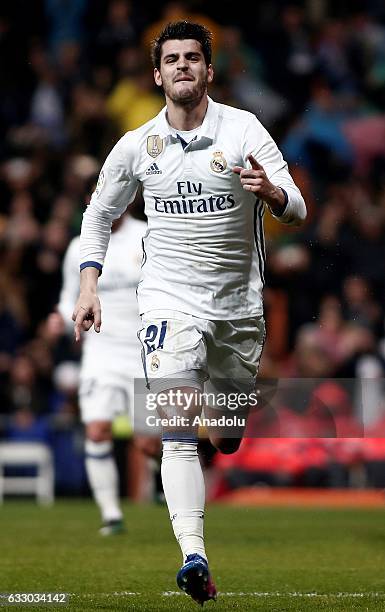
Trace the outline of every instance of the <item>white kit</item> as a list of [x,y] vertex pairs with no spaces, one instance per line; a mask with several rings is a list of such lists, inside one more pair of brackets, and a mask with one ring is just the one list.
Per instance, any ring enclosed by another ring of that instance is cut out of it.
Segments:
[[[142,237],[146,229],[146,223],[126,216],[117,232],[112,233],[103,273],[98,284],[98,294],[101,302],[102,314],[102,324],[100,333],[96,333],[93,328],[83,335],[80,396],[83,420],[89,420],[84,412],[90,412],[90,420],[103,416],[97,414],[99,402],[103,412],[108,402],[102,400],[100,388],[115,388],[114,397],[115,412],[121,412],[123,407],[133,400],[133,379],[143,376],[137,332],[140,326],[140,320],[136,295],[136,289],[140,276],[142,253]],[[65,257],[63,269],[63,285],[58,308],[68,326],[72,328],[72,313],[78,296],[79,284],[79,236],[72,240]],[[87,399],[88,395],[92,406],[87,410]],[[116,392],[117,388],[125,392],[128,397]],[[95,401],[100,394],[100,402]],[[91,396],[94,389],[98,391]]]
[[[243,189],[238,175],[231,172],[234,166],[251,167],[246,157],[251,153],[263,167],[270,181],[286,191],[288,201],[280,222],[296,224],[306,216],[305,204],[276,145],[266,130],[251,113],[213,102],[210,98],[204,121],[191,142],[184,146],[167,121],[165,108],[156,117],[135,131],[129,132],[118,142],[108,157],[101,171],[97,187],[84,216],[81,239],[81,267],[92,265],[102,269],[110,234],[111,221],[120,216],[135,196],[138,185],[142,183],[148,227],[144,240],[144,263],[138,292],[140,314],[156,310],[174,310],[210,320],[242,319],[262,315],[262,292],[264,280],[264,257],[263,219],[265,204]],[[102,293],[103,274],[99,285]]]

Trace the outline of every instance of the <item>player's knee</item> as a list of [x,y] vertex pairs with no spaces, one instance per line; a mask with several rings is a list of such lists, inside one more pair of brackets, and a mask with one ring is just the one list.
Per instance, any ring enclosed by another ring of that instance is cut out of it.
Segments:
[[93,442],[101,442],[108,441],[112,439],[111,423],[106,421],[94,421],[87,424],[86,429],[86,438]]
[[241,438],[226,438],[214,437],[209,439],[213,446],[219,451],[224,454],[231,454],[236,452],[239,448],[241,442]]

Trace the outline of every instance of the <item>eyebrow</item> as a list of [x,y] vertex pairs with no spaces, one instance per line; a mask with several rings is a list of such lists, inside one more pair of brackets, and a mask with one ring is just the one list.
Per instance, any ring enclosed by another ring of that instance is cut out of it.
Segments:
[[[181,55],[184,55],[188,60],[189,57],[197,55],[198,56],[202,56],[203,58],[203,53],[199,51],[189,51]],[[182,53],[170,53],[166,55],[161,59],[165,60],[169,58],[176,58],[180,56],[181,54]]]

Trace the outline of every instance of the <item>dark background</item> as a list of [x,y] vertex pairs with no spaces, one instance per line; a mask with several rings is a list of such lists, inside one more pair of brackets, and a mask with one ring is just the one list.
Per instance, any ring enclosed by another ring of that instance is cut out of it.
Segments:
[[[205,22],[214,32],[214,67],[217,73],[210,93],[215,100],[253,111],[276,139],[307,202],[309,214],[304,227],[294,232],[266,217],[267,277],[265,300],[268,335],[261,368],[262,377],[323,378],[333,382],[319,394],[320,410],[326,405],[328,415],[347,415],[340,437],[354,438],[358,419],[373,447],[361,439],[357,453],[340,460],[349,470],[352,465],[380,465],[377,480],[366,475],[365,483],[380,486],[385,449],[383,443],[385,347],[384,330],[385,274],[385,8],[384,2],[313,1],[293,3],[264,0],[235,10],[233,1],[156,4],[121,0],[38,0],[2,2],[0,12],[0,424],[4,439],[46,441],[55,450],[58,491],[66,492],[83,491],[82,433],[79,427],[74,369],[80,358],[71,336],[54,337],[45,322],[57,302],[61,283],[61,262],[70,239],[78,233],[87,196],[106,155],[123,132],[136,127],[160,111],[164,101],[153,85],[148,43],[166,21],[185,17]],[[344,378],[371,389],[361,403],[343,396],[338,380]],[[133,214],[143,216],[140,197]],[[320,420],[318,436],[328,435]],[[324,465],[330,465],[330,450],[326,449]]]

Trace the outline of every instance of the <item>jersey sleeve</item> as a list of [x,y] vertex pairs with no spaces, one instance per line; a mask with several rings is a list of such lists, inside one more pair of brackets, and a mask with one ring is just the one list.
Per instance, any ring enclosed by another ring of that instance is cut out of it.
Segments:
[[93,194],[89,205],[83,215],[80,242],[80,269],[89,266],[97,267],[101,272],[110,237],[112,221],[121,216],[128,206],[134,199],[139,184],[134,175],[134,165],[136,148],[133,133],[128,133],[120,139],[108,156],[101,170],[96,188]]
[[79,273],[78,269],[79,255],[79,238],[73,239],[68,247],[64,257],[62,268],[62,288],[60,294],[58,306],[58,310],[64,320],[67,332],[72,332],[73,328],[72,315],[79,291]]
[[294,182],[289,172],[287,164],[276,144],[268,132],[256,118],[252,117],[245,134],[243,150],[244,160],[247,167],[251,167],[246,157],[251,154],[263,167],[269,180],[276,186],[283,190],[285,195],[286,205],[281,216],[277,216],[272,213],[274,217],[284,224],[300,225],[306,217],[306,206],[300,191]]

